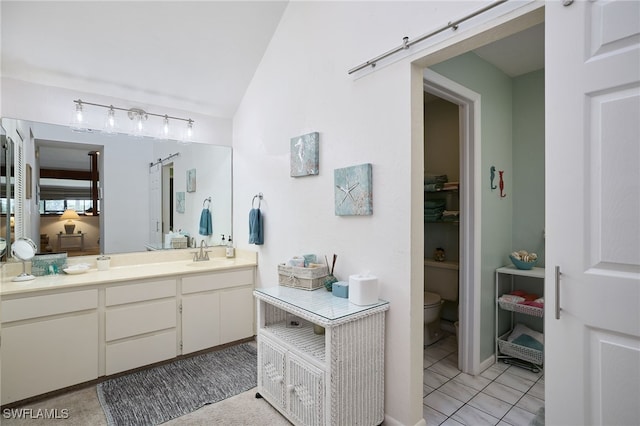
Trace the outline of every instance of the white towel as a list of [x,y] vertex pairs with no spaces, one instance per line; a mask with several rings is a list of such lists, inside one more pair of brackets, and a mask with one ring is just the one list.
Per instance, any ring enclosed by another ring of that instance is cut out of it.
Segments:
[[518,296],[515,295],[505,294],[498,299],[504,302],[511,303],[519,303],[524,301],[526,300],[522,297]]

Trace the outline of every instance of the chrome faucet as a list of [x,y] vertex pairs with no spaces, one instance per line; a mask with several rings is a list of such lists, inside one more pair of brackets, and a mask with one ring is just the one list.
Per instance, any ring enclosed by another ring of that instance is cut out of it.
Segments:
[[200,251],[198,252],[194,252],[194,259],[193,257],[194,262],[201,261],[208,261],[209,259],[208,251],[207,251],[203,249],[208,248],[203,238],[201,241],[200,247]]

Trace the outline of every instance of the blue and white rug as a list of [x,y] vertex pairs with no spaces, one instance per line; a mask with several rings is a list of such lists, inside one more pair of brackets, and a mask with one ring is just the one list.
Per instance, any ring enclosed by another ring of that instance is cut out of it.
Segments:
[[98,397],[110,426],[157,425],[196,410],[207,404],[215,403],[255,387],[257,383],[257,360],[255,347],[246,343],[210,352],[104,381],[97,386]]

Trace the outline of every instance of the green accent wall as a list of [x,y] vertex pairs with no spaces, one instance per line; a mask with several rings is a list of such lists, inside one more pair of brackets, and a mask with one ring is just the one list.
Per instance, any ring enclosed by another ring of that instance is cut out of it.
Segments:
[[539,262],[537,266],[544,266],[545,251],[544,228],[545,189],[544,148],[545,139],[544,106],[544,69],[513,78],[513,163],[514,167],[513,220],[513,250],[522,249],[537,253],[539,257]]

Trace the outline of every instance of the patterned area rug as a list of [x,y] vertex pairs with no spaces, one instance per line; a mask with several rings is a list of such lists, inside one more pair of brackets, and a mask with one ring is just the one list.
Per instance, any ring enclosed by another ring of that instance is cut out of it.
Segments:
[[250,389],[257,385],[257,363],[256,350],[252,345],[245,343],[217,351],[179,360],[171,363],[108,380],[97,385],[98,398],[106,416],[108,425],[120,426],[147,425],[157,425],[196,410],[202,406],[220,401]]

